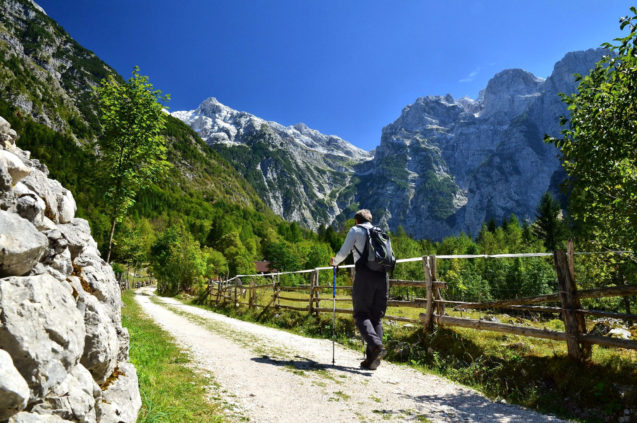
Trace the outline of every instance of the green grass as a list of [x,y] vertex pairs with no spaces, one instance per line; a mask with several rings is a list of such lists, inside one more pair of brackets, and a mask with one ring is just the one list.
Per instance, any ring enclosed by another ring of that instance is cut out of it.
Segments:
[[144,315],[140,307],[134,299],[133,291],[125,291],[123,295],[123,324],[130,332],[130,360],[137,368],[142,399],[142,407],[137,421],[146,423],[217,422],[224,422],[222,406],[207,399],[216,393],[207,388],[216,389],[214,382],[211,378],[199,374],[189,367],[190,360],[188,355],[179,349],[169,334],[162,330]]

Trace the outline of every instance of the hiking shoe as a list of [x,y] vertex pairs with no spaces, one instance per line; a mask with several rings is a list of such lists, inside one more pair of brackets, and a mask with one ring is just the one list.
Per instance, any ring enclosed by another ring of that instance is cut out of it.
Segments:
[[366,370],[374,370],[369,366],[371,366],[371,362],[368,361],[368,359],[366,359],[360,363],[360,368]]
[[370,361],[369,365],[369,369],[372,370],[376,370],[380,364],[381,360],[386,356],[387,352],[387,351],[381,344],[374,349],[370,355],[369,360]]

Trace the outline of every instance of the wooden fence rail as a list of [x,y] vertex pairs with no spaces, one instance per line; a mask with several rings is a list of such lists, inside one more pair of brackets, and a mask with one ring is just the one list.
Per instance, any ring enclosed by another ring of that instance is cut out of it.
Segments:
[[[389,279],[390,287],[422,288],[426,294],[425,298],[415,298],[411,300],[388,300],[388,307],[406,307],[423,309],[419,319],[411,319],[406,317],[386,315],[384,319],[409,323],[422,324],[424,330],[431,330],[436,326],[459,327],[500,332],[567,342],[568,355],[579,362],[590,358],[592,344],[621,348],[637,349],[637,341],[587,334],[584,315],[608,317],[637,321],[637,315],[632,314],[582,309],[580,299],[637,295],[637,285],[627,285],[578,291],[576,283],[573,262],[573,243],[569,242],[567,251],[557,251],[553,254],[539,253],[486,255],[438,256],[432,255],[419,258],[397,260],[400,263],[422,261],[425,281]],[[529,297],[483,302],[446,301],[441,294],[447,288],[447,283],[437,280],[437,259],[455,259],[533,257],[552,256],[558,279],[558,293]],[[306,312],[317,316],[321,313],[353,314],[353,309],[320,307],[322,303],[351,302],[350,298],[334,298],[330,295],[321,297],[321,292],[333,290],[332,286],[320,285],[320,270],[332,270],[331,266],[311,270],[277,273],[265,275],[240,275],[225,281],[209,282],[208,298],[218,304],[230,301],[236,306],[243,305],[255,309],[273,308]],[[445,315],[445,305],[452,306],[454,310],[485,310],[503,309],[544,313],[559,313],[565,325],[565,332]],[[309,285],[282,286],[280,280],[281,274],[308,273],[310,277]],[[272,290],[269,303],[264,305],[258,303],[257,290]],[[256,284],[256,280],[267,276],[273,282]],[[350,291],[353,286],[335,286],[338,291]],[[282,300],[293,304],[304,303],[304,306],[281,304]],[[559,306],[537,305],[542,303],[559,303]],[[285,293],[296,293],[298,296],[290,296]],[[341,268],[353,268],[350,264]]]

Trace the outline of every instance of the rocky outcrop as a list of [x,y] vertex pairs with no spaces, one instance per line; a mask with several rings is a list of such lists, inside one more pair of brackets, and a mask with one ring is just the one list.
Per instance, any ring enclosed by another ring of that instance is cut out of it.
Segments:
[[121,308],[120,291],[112,270],[101,258],[86,221],[75,217],[76,206],[72,194],[56,181],[48,178],[47,168],[15,145],[16,134],[0,116],[0,420],[12,423],[47,422],[135,422],[141,403],[134,366],[128,363],[128,333],[121,325]]
[[26,407],[29,397],[29,388],[26,381],[14,366],[10,355],[5,350],[0,350],[0,421],[4,420],[22,410]]

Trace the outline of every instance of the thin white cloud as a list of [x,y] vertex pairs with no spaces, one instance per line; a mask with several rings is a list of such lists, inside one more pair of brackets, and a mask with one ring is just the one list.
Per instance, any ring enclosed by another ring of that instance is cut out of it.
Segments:
[[459,80],[460,83],[465,83],[472,82],[479,73],[480,72],[480,68],[478,68],[473,71],[466,77]]

